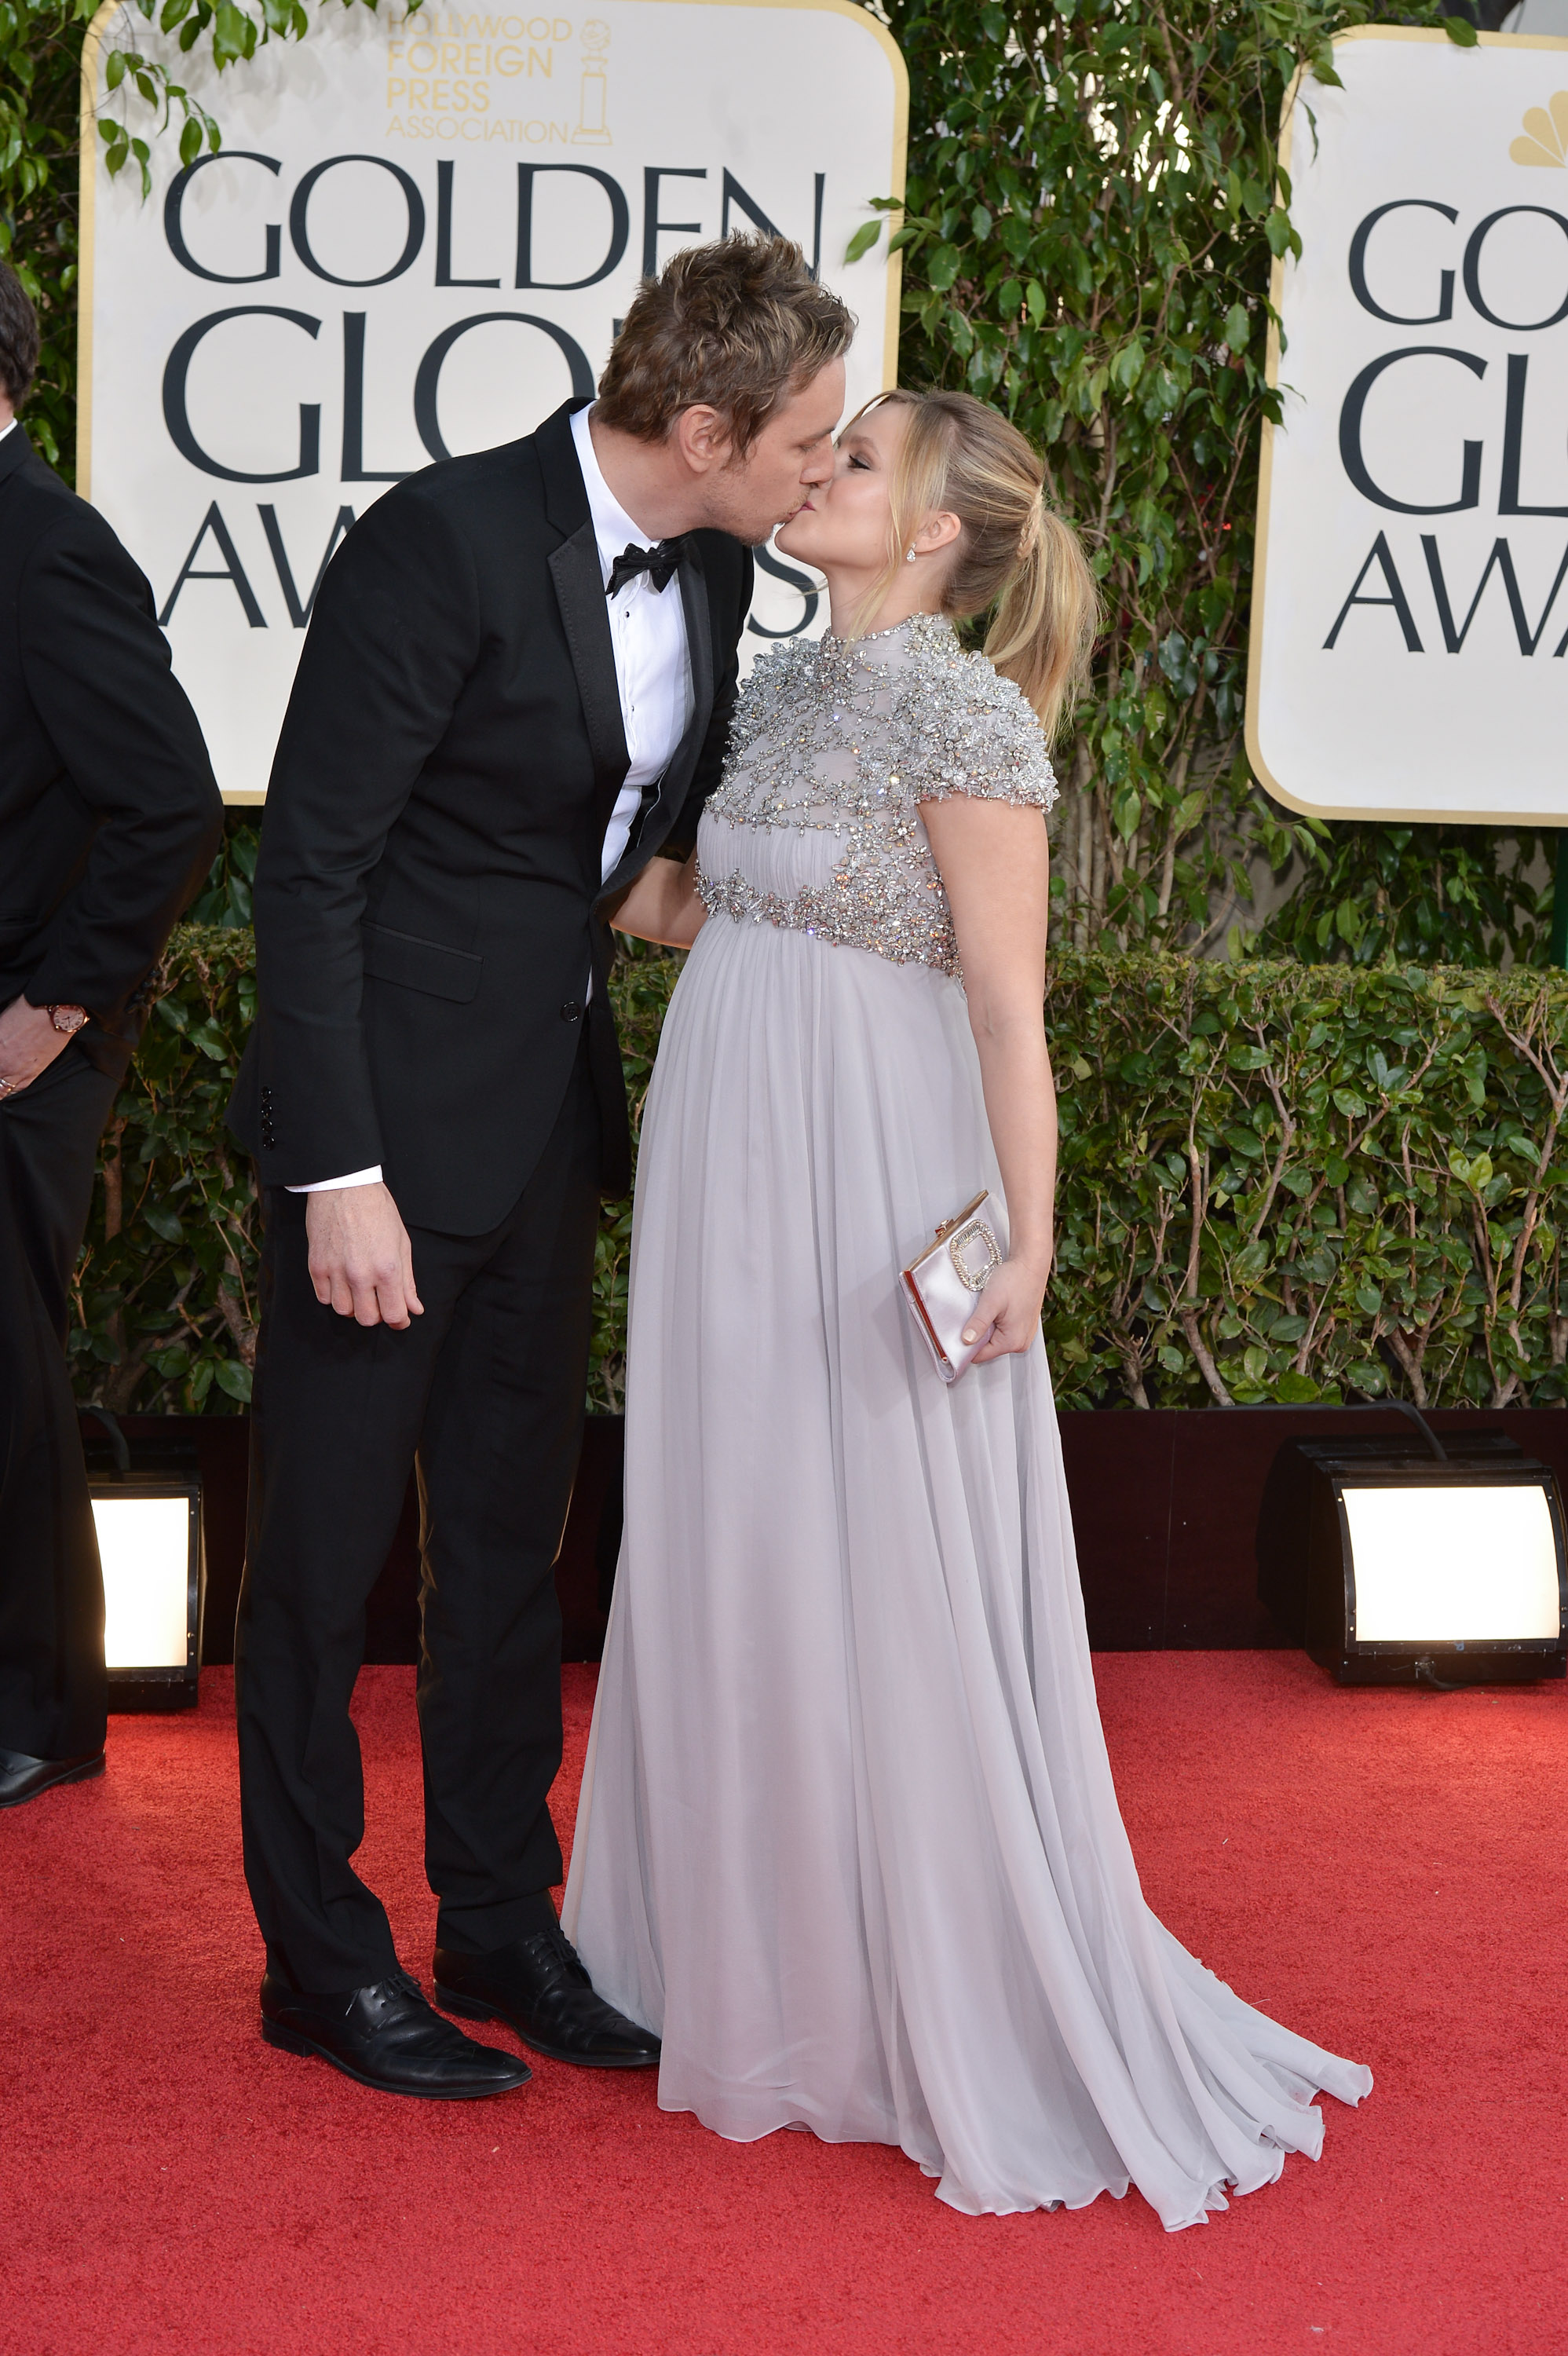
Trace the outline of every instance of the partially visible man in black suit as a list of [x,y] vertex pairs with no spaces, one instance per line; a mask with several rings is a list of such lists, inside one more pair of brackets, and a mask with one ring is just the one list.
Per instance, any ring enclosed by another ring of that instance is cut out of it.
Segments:
[[549,1894],[562,1866],[546,1801],[560,1759],[560,1625],[551,1574],[572,1483],[585,1391],[598,1194],[625,1191],[630,1173],[626,1102],[608,994],[609,915],[652,855],[688,848],[723,759],[757,544],[830,474],[853,321],[784,240],[734,238],[678,255],[635,296],[594,403],[571,402],[525,441],[432,466],[385,494],[348,534],[321,588],[273,767],[255,889],[260,1008],[230,1116],[266,1186],[261,1326],[253,1409],[250,1537],[236,1649],[246,1873],[266,1944],[262,2035],[384,2090],[448,2098],[503,2092],[529,2072],[440,2019],[400,1965],[386,1912],[349,1864],[363,1833],[363,1779],[348,1705],[362,1652],[365,1608],[416,1463],[421,1505],[422,1649],[419,1686],[429,1879],[438,1895],[437,1998],[467,2019],[505,2019],[537,2051],[592,2067],[642,2067],[657,2061],[657,2040],[599,2000],[559,1926]]
[[211,860],[221,832],[221,808],[196,715],[174,677],[148,585],[103,519],[69,490],[33,450],[17,418],[39,354],[37,316],[14,271],[0,262],[0,1807],[102,1771],[106,1715],[102,1583],[66,1351],[69,1281],[90,1209],[97,1142],[141,1030],[138,993]]

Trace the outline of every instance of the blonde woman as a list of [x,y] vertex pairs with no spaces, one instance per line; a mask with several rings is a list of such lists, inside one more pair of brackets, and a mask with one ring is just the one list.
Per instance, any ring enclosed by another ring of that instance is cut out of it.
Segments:
[[[1116,1802],[1095,1703],[1040,1312],[1051,1261],[1056,1111],[1043,1016],[1051,731],[1083,680],[1096,598],[1077,540],[1044,501],[1040,462],[1010,423],[965,395],[894,393],[870,404],[842,434],[831,483],[810,492],[778,544],[827,576],[831,631],[760,660],[738,704],[729,764],[686,867],[656,861],[619,910],[624,931],[695,948],[672,1000],[643,1130],[632,1278],[625,1536],[567,1894],[565,1928],[608,2000],[663,2036],[659,2101],[741,2141],[786,2126],[901,2146],[968,2213],[1081,2205],[1135,2182],[1170,2229],[1195,2222],[1322,2144],[1315,2089],[1357,2102],[1371,2078],[1254,2012],[1184,1951],[1145,1905]],[[899,1270],[984,1185],[1006,1209],[1002,1249],[965,1336],[983,1342],[971,1371],[945,1387],[900,1299]],[[953,620],[994,612],[986,656],[962,651]]]

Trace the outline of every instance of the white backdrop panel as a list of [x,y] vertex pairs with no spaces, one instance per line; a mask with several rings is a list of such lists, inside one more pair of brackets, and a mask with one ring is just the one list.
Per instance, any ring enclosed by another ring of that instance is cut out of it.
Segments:
[[1284,423],[1265,439],[1249,686],[1248,744],[1255,767],[1283,801],[1325,816],[1568,822],[1568,41],[1491,36],[1463,50],[1441,35],[1376,27],[1339,38],[1333,48],[1342,90],[1303,80],[1289,115],[1285,155],[1303,255],[1275,273],[1285,348],[1272,359],[1284,392]]

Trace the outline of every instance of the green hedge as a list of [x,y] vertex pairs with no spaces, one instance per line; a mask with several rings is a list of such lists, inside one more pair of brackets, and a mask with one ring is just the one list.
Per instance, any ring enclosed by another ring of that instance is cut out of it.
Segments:
[[[1063,953],[1053,957],[1048,1012],[1063,1118],[1059,1262],[1045,1315],[1059,1397],[1063,1407],[1331,1400],[1397,1390],[1420,1403],[1545,1404],[1568,1397],[1568,1316],[1563,1312],[1563,1234],[1568,1173],[1560,1130],[1568,1103],[1568,975],[1331,967]],[[250,1395],[260,1226],[251,1171],[224,1135],[222,1113],[254,1001],[253,950],[248,932],[187,926],[173,939],[145,1041],[106,1138],[91,1223],[78,1277],[79,1324],[71,1340],[80,1394],[122,1410],[236,1412]],[[591,1406],[621,1406],[630,1209],[605,1205],[598,1253]],[[679,958],[645,949],[623,958],[613,983],[638,1113]]]
[[1058,1272],[1045,1318],[1062,1404],[1172,1405],[1374,1398],[1391,1387],[1421,1404],[1549,1404],[1567,1395],[1561,1226],[1568,1198],[1561,1126],[1568,1105],[1568,975],[1421,968],[1360,969],[1251,960],[1236,965],[1146,958],[1055,958],[1047,1013],[1061,1097],[1063,1140]]

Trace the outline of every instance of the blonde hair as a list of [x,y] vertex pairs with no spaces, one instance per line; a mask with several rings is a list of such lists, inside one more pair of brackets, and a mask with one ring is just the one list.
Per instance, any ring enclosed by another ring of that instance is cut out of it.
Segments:
[[995,610],[983,650],[1000,673],[1013,680],[1038,714],[1048,739],[1054,736],[1085,682],[1100,616],[1100,595],[1075,530],[1046,500],[1042,461],[1024,435],[997,411],[963,392],[898,390],[867,402],[852,423],[880,407],[899,407],[908,414],[890,487],[890,562],[862,606],[858,626],[864,630],[888,594],[923,518],[939,509],[957,514],[963,528],[943,594],[942,612],[955,619]]

